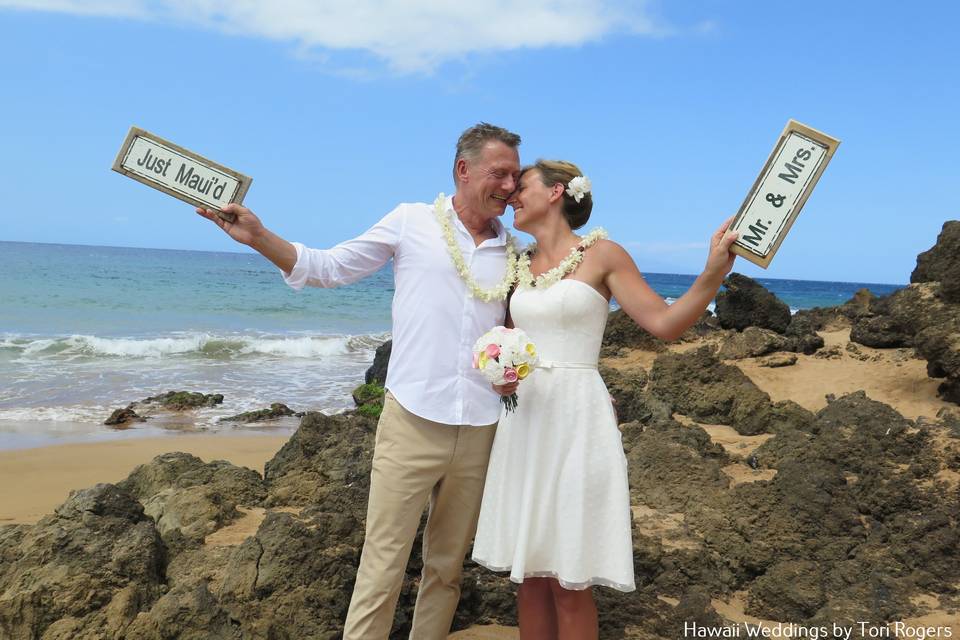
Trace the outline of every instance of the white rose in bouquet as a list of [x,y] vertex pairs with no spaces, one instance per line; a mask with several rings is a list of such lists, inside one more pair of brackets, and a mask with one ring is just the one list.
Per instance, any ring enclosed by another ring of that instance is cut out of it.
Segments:
[[[525,379],[534,369],[539,361],[533,344],[522,330],[499,326],[490,330],[476,341],[473,351],[473,364],[492,384],[501,385],[515,382]],[[517,393],[501,398],[509,412],[517,407]]]

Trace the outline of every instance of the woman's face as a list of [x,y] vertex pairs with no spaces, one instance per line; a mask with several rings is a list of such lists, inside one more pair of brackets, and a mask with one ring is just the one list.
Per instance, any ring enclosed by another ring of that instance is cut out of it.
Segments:
[[525,231],[529,230],[537,221],[542,220],[549,210],[554,189],[543,184],[540,171],[533,168],[522,175],[517,189],[512,195],[508,203],[514,208],[514,228]]

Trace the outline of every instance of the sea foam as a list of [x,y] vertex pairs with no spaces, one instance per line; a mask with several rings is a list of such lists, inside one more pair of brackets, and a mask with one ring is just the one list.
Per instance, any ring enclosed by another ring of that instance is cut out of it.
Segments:
[[286,358],[300,358],[313,359],[373,350],[389,338],[389,334],[380,334],[353,336],[309,336],[225,335],[188,332],[160,337],[104,337],[89,335],[76,335],[54,338],[16,337],[9,336],[0,340],[0,348],[15,356],[19,362],[41,359],[113,358],[134,359],[153,359],[186,357],[209,358],[221,360],[259,355]]

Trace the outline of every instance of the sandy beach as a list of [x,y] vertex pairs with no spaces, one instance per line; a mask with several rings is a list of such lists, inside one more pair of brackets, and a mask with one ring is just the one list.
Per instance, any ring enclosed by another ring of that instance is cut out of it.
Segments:
[[96,484],[124,480],[136,466],[148,462],[162,453],[180,451],[192,454],[207,462],[220,459],[263,473],[264,465],[282,446],[289,436],[259,435],[195,435],[191,434],[77,444],[68,444],[0,452],[0,524],[34,523],[64,501],[71,490],[84,488]]

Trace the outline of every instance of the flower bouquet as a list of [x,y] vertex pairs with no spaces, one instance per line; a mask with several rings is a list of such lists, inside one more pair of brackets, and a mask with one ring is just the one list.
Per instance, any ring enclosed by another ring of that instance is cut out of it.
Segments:
[[[473,367],[477,369],[492,383],[498,385],[513,383],[526,378],[539,362],[535,346],[522,330],[496,326],[478,339],[473,347]],[[517,393],[500,397],[508,412],[513,411],[517,405]]]

